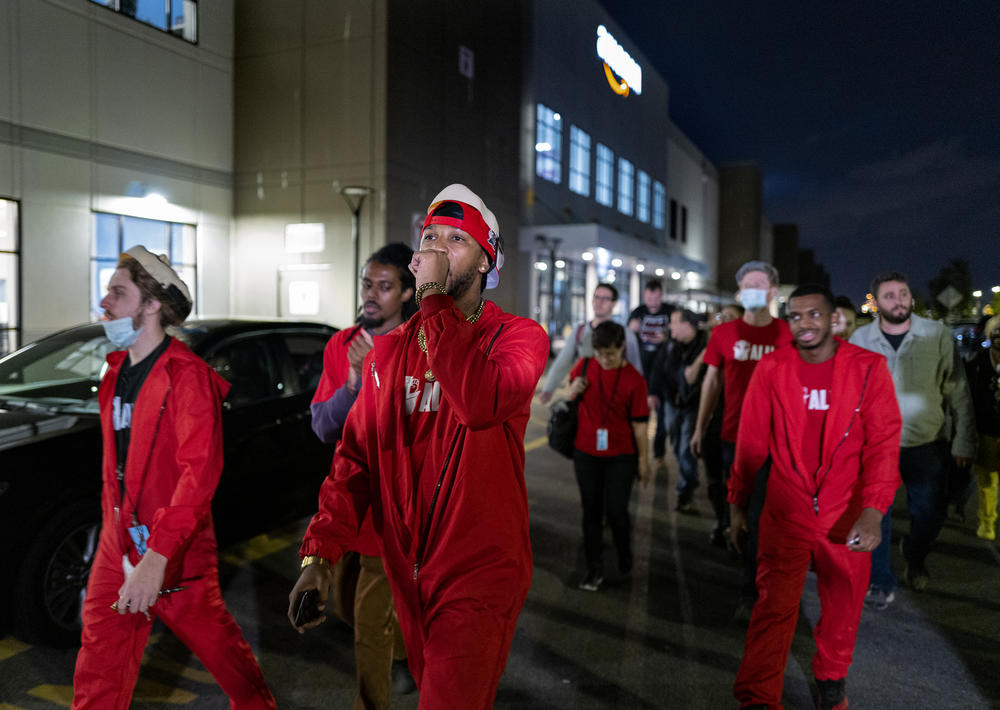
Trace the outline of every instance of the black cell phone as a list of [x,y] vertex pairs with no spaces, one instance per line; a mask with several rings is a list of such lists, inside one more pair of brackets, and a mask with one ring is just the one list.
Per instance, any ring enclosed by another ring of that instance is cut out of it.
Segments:
[[317,589],[309,589],[299,595],[297,600],[294,625],[299,628],[323,615],[317,605],[319,597]]

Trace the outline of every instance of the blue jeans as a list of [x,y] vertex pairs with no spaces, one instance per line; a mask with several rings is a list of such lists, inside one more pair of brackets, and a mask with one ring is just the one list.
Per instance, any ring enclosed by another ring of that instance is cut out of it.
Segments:
[[[910,534],[903,540],[903,553],[907,564],[912,567],[922,567],[933,543],[937,538],[947,514],[948,494],[948,477],[950,452],[947,441],[937,441],[924,445],[901,448],[899,469],[902,479],[906,486],[907,504],[911,518]],[[882,520],[882,541],[872,554],[871,586],[890,592],[894,590],[897,584],[891,561],[891,507]]]
[[669,403],[664,403],[663,408],[672,448],[678,462],[680,474],[677,489],[678,495],[690,499],[698,485],[698,463],[690,448],[690,441],[695,425],[697,414],[697,407],[679,408]]

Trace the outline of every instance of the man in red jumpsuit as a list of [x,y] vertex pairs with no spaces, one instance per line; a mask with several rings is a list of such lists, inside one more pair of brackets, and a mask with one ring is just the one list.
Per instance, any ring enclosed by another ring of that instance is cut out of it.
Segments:
[[[323,373],[311,405],[312,429],[324,443],[335,444],[339,441],[347,416],[360,391],[363,360],[377,338],[395,329],[414,313],[415,278],[408,268],[414,252],[405,244],[395,243],[382,247],[369,258],[362,271],[360,289],[362,304],[358,325],[340,331],[332,337],[325,348]],[[347,555],[334,565],[334,577],[354,583],[345,590],[344,599],[335,600],[341,608],[353,598],[353,608],[343,608],[342,612],[353,624],[357,690],[353,706],[357,710],[384,710],[390,706],[394,658],[399,660],[404,678],[406,653],[402,642],[390,587],[379,552],[377,537],[370,516],[366,516],[357,539],[350,548],[358,555]]]
[[309,526],[301,550],[304,569],[290,596],[315,588],[325,604],[329,586],[329,565],[352,543],[367,512],[379,537],[413,675],[420,690],[420,708],[491,708],[532,574],[524,468],[524,437],[533,392],[547,360],[549,345],[545,332],[536,322],[509,314],[481,297],[484,287],[496,285],[503,258],[496,219],[479,197],[463,185],[450,185],[431,202],[423,227],[420,248],[409,267],[415,275],[419,312],[405,324],[376,340],[365,361],[360,395],[348,417],[332,471],[321,490],[319,511]]
[[82,611],[83,633],[74,676],[74,709],[125,710],[129,705],[154,616],[162,620],[198,657],[228,695],[232,709],[272,709],[276,706],[247,641],[223,602],[217,574],[217,549],[210,506],[223,466],[221,404],[229,385],[183,344],[165,334],[165,327],[182,323],[193,306],[187,287],[168,264],[139,245],[123,253],[101,305],[108,320],[104,329],[118,350],[107,355],[108,369],[99,388],[103,449],[102,529]]
[[901,419],[885,358],[832,336],[834,301],[829,289],[807,285],[794,290],[789,300],[789,322],[795,346],[782,348],[763,358],[753,373],[744,401],[728,492],[731,509],[731,532],[734,545],[747,525],[746,509],[758,470],[770,455],[772,462],[768,490],[760,523],[757,583],[759,597],[751,616],[744,653],[733,690],[742,708],[780,708],[784,670],[794,634],[802,589],[811,563],[815,570],[822,612],[814,633],[817,649],[812,665],[818,688],[817,708],[847,710],[845,686],[870,571],[870,553],[881,540],[880,523],[900,483],[898,464]]

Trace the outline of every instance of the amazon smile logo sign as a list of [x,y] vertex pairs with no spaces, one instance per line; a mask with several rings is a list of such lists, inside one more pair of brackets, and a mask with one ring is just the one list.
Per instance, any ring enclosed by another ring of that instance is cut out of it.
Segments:
[[608,31],[605,26],[601,25],[597,29],[597,35],[596,48],[598,56],[602,60],[606,77],[611,88],[616,93],[626,98],[631,91],[638,95],[642,92],[642,71],[639,65],[615,39]]

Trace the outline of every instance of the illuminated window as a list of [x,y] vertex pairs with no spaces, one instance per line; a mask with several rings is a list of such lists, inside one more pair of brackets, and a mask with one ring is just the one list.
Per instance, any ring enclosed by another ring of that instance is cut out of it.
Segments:
[[619,158],[618,163],[618,209],[621,213],[632,216],[634,207],[634,165],[629,161],[623,158]]
[[590,150],[591,140],[588,134],[575,126],[571,126],[570,133],[570,145],[569,186],[572,191],[583,196],[590,196]]
[[639,221],[645,223],[649,223],[650,219],[650,176],[646,172],[639,170],[637,174],[636,216]]
[[653,227],[656,229],[664,229],[665,223],[665,189],[663,184],[658,181],[653,181]]
[[172,266],[188,287],[194,304],[192,313],[196,313],[198,301],[196,292],[197,276],[196,232],[195,226],[105,213],[96,213],[96,241],[91,262],[91,286],[92,312],[98,317],[101,312],[99,304],[107,290],[108,283],[115,270],[120,254],[135,245],[142,245],[155,254],[167,255]]
[[143,23],[180,37],[191,43],[197,43],[197,0],[93,0],[91,1]]
[[610,207],[613,203],[614,153],[605,145],[598,143],[596,149],[595,192],[595,197],[598,203]]
[[536,174],[540,177],[555,183],[561,182],[561,117],[559,113],[555,112],[542,104],[537,104],[536,119]]
[[18,203],[13,201],[0,199],[0,356],[19,347],[20,321],[20,287],[18,277],[19,270]]

